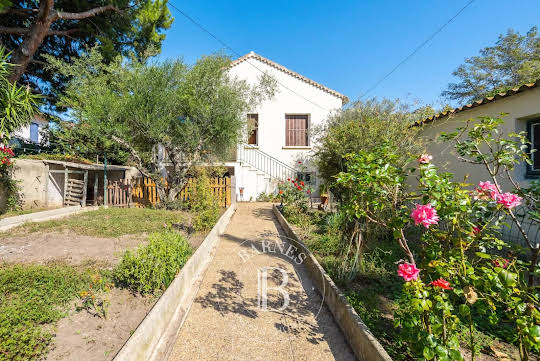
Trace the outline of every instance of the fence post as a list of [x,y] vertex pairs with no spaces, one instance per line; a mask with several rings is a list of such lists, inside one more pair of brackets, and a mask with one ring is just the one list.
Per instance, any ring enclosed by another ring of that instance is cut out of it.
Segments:
[[104,204],[107,208],[108,204],[108,189],[107,170],[107,162],[106,151],[104,154]]
[[82,202],[81,206],[84,207],[86,206],[87,193],[88,179],[88,170],[85,170],[84,174],[83,183],[83,191]]
[[63,196],[63,206],[66,206],[66,200],[68,181],[68,169],[65,165],[64,170],[64,179]]
[[232,204],[236,203],[236,178],[234,175],[230,177],[230,185],[228,188],[227,193],[229,198],[229,202]]

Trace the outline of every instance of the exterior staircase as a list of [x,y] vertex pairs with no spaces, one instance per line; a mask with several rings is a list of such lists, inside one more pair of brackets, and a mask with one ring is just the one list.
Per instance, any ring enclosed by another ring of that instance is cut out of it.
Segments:
[[295,178],[298,171],[276,158],[262,151],[255,147],[247,145],[240,145],[237,150],[236,155],[236,162],[239,168],[236,172],[237,176],[237,184],[239,200],[255,200],[262,193],[272,193],[276,191],[277,183],[287,181],[287,178]]
[[262,151],[255,147],[247,145],[242,145],[238,147],[237,154],[237,161],[243,166],[247,165],[263,173],[267,178],[280,181],[285,181],[289,178],[292,179],[296,177],[297,171],[293,168],[274,157]]

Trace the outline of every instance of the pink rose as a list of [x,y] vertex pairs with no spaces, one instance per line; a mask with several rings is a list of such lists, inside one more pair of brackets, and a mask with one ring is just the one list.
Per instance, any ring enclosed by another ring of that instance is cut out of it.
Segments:
[[501,193],[497,195],[496,199],[497,203],[501,204],[505,207],[509,209],[513,208],[520,205],[521,203],[522,198],[515,194],[507,192],[508,193]]
[[506,269],[510,263],[508,259],[504,259],[500,260],[494,260],[493,263],[495,267],[498,267]]
[[433,157],[427,154],[422,154],[417,160],[418,162],[422,164],[426,164],[430,162],[433,158]]
[[[491,183],[490,181],[485,181],[487,182],[480,182],[477,188],[477,191],[481,193],[486,193],[490,195],[490,196],[493,200],[497,200],[497,198],[499,194],[499,192],[496,185]],[[474,198],[477,199],[477,197]]]
[[420,271],[416,266],[415,264],[405,263],[401,263],[403,264],[399,264],[397,273],[400,276],[407,282],[411,281],[416,280],[418,279],[418,275]]
[[433,224],[437,224],[439,220],[436,210],[433,208],[431,204],[424,205],[416,204],[416,208],[411,211],[411,216],[414,220],[416,225],[421,224],[425,226],[423,227],[429,228],[429,226]]
[[474,235],[478,235],[480,232],[481,231],[479,227],[478,226],[474,226],[473,229],[473,233]]

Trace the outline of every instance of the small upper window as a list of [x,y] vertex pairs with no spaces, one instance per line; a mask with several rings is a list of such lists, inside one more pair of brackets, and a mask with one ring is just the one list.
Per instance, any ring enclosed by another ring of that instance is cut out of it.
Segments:
[[31,142],[38,143],[39,141],[39,124],[33,122],[33,123],[30,124],[30,140]]
[[309,146],[309,118],[307,114],[296,115],[288,114],[284,117],[286,117],[286,146]]
[[258,145],[258,114],[248,114],[248,144],[253,145]]
[[539,119],[528,122],[528,135],[531,149],[535,149],[536,151],[531,153],[531,159],[532,163],[529,167],[529,175],[540,175],[540,119]]

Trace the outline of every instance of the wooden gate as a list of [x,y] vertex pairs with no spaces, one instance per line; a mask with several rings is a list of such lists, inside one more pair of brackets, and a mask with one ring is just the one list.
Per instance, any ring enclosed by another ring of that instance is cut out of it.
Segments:
[[109,206],[124,208],[132,207],[132,192],[133,186],[131,181],[125,179],[121,179],[123,180],[113,182],[107,186],[107,202]]

